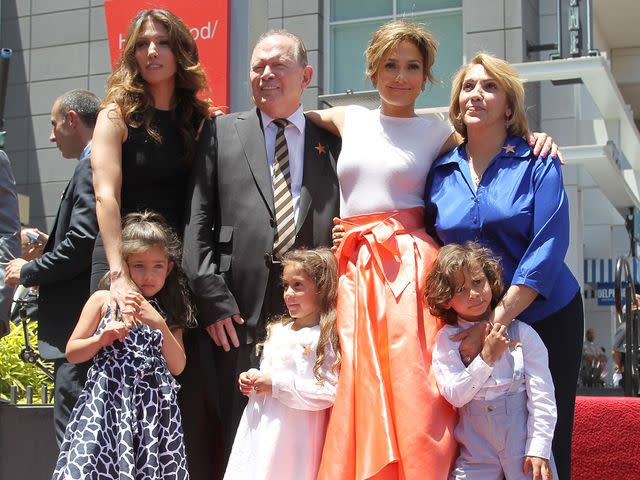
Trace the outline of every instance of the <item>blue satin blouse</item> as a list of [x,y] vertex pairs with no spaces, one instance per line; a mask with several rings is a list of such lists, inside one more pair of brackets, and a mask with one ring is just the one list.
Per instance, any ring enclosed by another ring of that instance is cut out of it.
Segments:
[[433,225],[432,235],[445,244],[474,240],[489,248],[501,259],[506,287],[512,284],[529,286],[539,294],[535,301],[517,318],[531,324],[543,319],[563,308],[574,298],[580,286],[564,261],[569,242],[569,214],[567,197],[564,190],[560,161],[533,157],[531,148],[524,139],[514,136],[507,138],[500,154],[494,157],[482,176],[478,189],[474,191],[464,143],[435,161],[428,176],[426,188],[426,205],[427,225]]

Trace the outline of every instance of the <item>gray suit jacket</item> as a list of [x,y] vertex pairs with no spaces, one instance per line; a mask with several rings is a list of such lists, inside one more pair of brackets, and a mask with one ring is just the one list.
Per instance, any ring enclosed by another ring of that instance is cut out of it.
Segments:
[[[275,228],[272,184],[259,112],[255,110],[222,116],[209,122],[203,129],[199,155],[194,164],[188,198],[187,220],[184,239],[184,267],[195,295],[201,325],[206,326],[240,312],[246,323],[239,330],[240,339],[251,344],[263,324],[262,307],[267,292],[270,264]],[[305,129],[304,166],[295,247],[314,247],[331,245],[332,217],[337,216],[339,207],[339,192],[336,171],[336,159],[341,145],[338,138],[307,121]]]
[[8,332],[8,320],[14,289],[3,284],[6,264],[9,260],[20,257],[21,252],[19,212],[15,181],[9,160],[4,151],[0,150],[0,337]]

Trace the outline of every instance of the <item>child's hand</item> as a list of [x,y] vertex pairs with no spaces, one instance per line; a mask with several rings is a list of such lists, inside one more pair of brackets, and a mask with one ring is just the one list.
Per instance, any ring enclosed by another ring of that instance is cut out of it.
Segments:
[[254,382],[257,377],[260,373],[258,369],[251,369],[248,371],[242,372],[239,376],[238,382],[240,390],[243,395],[249,396],[254,386]]
[[486,327],[486,336],[482,350],[480,354],[482,358],[488,365],[493,366],[495,362],[499,359],[502,354],[508,348],[510,339],[508,337],[506,333],[506,326],[499,323],[495,323],[492,328],[488,324]]
[[528,475],[530,469],[533,474],[533,480],[553,480],[553,475],[549,464],[549,460],[543,458],[531,456],[526,456],[524,462],[523,468],[525,475]]
[[256,393],[259,394],[271,395],[272,391],[272,382],[271,375],[268,373],[260,372],[256,378],[253,383],[253,388]]
[[103,347],[110,345],[116,340],[124,341],[127,336],[129,332],[129,327],[121,321],[114,321],[109,322],[105,327],[100,334],[100,345]]
[[125,310],[130,313],[137,322],[146,324],[155,329],[160,329],[165,324],[165,320],[155,308],[138,292],[128,292],[125,297]]

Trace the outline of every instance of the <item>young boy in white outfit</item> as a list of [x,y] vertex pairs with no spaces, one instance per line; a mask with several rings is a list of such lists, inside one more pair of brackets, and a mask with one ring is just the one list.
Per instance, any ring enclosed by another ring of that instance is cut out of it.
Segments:
[[489,250],[469,241],[466,245],[451,244],[442,248],[426,281],[426,297],[432,314],[443,320],[446,324],[437,335],[432,359],[434,372],[441,393],[451,404],[459,409],[459,421],[455,431],[455,436],[460,445],[460,454],[449,479],[495,480],[505,479],[558,479],[551,452],[551,446],[556,420],[556,409],[552,379],[549,371],[547,350],[537,333],[527,324],[514,320],[508,328],[498,323],[486,326],[486,337],[481,353],[466,366],[459,355],[459,343],[449,338],[457,333],[487,319],[503,292],[501,267]]

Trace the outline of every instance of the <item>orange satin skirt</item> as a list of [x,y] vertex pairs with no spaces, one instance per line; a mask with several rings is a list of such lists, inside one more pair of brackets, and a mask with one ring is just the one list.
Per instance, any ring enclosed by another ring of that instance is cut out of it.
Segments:
[[436,333],[442,325],[430,315],[422,296],[424,273],[435,257],[438,247],[425,232],[423,207],[406,210],[344,218],[342,222],[347,232],[337,253],[340,277],[337,312],[337,320],[342,356],[337,395],[330,420],[318,480],[447,479],[458,449],[453,434],[457,418],[454,408],[440,396],[431,367],[431,354]]

